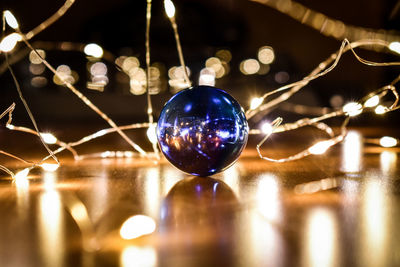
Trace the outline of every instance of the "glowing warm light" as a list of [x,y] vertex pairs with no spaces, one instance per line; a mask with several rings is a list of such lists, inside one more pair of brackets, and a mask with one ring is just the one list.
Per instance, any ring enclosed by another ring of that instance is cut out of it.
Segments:
[[335,143],[331,140],[325,140],[327,141],[322,141],[315,144],[308,149],[311,154],[318,155],[323,154]]
[[380,162],[381,168],[383,173],[390,173],[396,170],[397,164],[397,153],[392,151],[383,151],[380,155]]
[[258,59],[261,63],[266,64],[270,64],[274,61],[275,57],[274,51],[273,51],[272,47],[268,46],[264,46],[260,48],[258,52]]
[[130,71],[140,67],[140,63],[138,59],[139,58],[133,57],[129,57],[123,58],[125,57],[120,57],[120,60],[118,61],[122,61],[121,67],[126,73],[130,73]]
[[396,42],[398,41],[390,43],[389,48],[391,50],[395,52],[400,54],[400,42]]
[[216,79],[217,78],[221,78],[225,74],[225,70],[220,59],[216,57],[210,57],[210,58],[206,60],[206,68],[208,68],[214,70]]
[[387,190],[385,183],[382,183],[381,177],[374,177],[374,179],[370,179],[366,181],[363,192],[363,199],[360,212],[362,216],[362,226],[360,234],[362,238],[361,248],[363,252],[360,263],[364,266],[389,266],[388,262],[384,263],[388,258],[388,252],[391,246],[389,241],[392,234],[388,229],[393,216],[389,208],[392,200],[388,197]]
[[223,172],[224,182],[233,190],[235,194],[239,194],[240,192],[240,182],[239,184],[240,178],[240,172],[239,174],[240,165],[237,163]]
[[77,81],[78,77],[76,73],[70,70],[72,69],[67,65],[64,64],[60,65],[59,65],[56,70],[57,71],[57,75],[54,75],[53,78],[53,82],[58,85],[64,85],[65,81],[66,82],[73,84]]
[[359,172],[361,168],[362,162],[362,138],[358,132],[354,131],[349,131],[344,140],[342,148],[342,163],[341,170],[345,172]]
[[175,15],[175,7],[172,1],[170,0],[165,0],[164,3],[164,7],[168,17],[171,18],[173,18]]
[[7,124],[6,127],[7,128],[11,130],[15,129],[15,126],[11,124]]
[[349,115],[350,116],[355,116],[361,114],[362,110],[362,105],[358,103],[354,102],[350,102],[343,106],[343,111]]
[[57,141],[57,139],[53,134],[49,133],[42,133],[40,134],[43,139],[43,141],[47,144],[55,144]]
[[263,102],[263,98],[259,98],[255,97],[257,98],[252,98],[250,105],[250,109],[255,109],[259,107],[262,103]]
[[378,105],[380,100],[379,96],[377,95],[376,95],[372,97],[367,100],[364,104],[365,107],[374,107]]
[[96,62],[90,67],[90,71],[91,75],[96,76],[105,76],[107,73],[107,67],[104,63],[100,62]]
[[394,137],[385,136],[380,139],[380,145],[383,147],[393,147],[397,145],[398,143],[397,139],[393,138]]
[[[61,198],[60,193],[53,188],[47,188],[45,192],[40,197],[38,219],[38,231],[39,237],[38,243],[40,244],[39,249],[43,256],[43,266],[63,266],[65,253],[65,239],[64,208],[61,202]],[[53,252],[57,250],[57,254]]]
[[232,57],[232,55],[230,51],[225,49],[223,49],[218,51],[217,51],[215,55],[220,59],[225,62],[227,63],[231,61]]
[[120,235],[122,238],[127,240],[137,238],[141,236],[150,234],[154,232],[156,228],[156,224],[154,220],[151,218],[147,216],[143,215],[135,215],[126,220],[121,227],[120,231]]
[[99,45],[92,43],[91,44],[87,44],[84,48],[84,52],[87,56],[91,56],[97,58],[101,58],[103,55],[103,50]]
[[78,202],[74,204],[71,209],[71,214],[74,219],[78,221],[83,221],[88,219],[88,216],[86,208],[83,204],[83,203]]
[[154,144],[158,143],[157,142],[156,127],[153,125],[152,125],[148,128],[147,132],[147,136],[150,142]]
[[0,51],[5,52],[9,52],[13,50],[17,43],[18,42],[22,40],[22,36],[20,34],[16,33],[12,33],[4,38],[0,43]]
[[266,218],[271,221],[275,221],[280,219],[280,211],[279,190],[279,186],[275,177],[271,175],[263,175],[263,176],[258,184],[257,193],[257,206],[260,213]]
[[59,168],[59,164],[44,163],[39,166],[41,166],[43,170],[50,172],[54,172],[55,171]]
[[30,168],[26,168],[22,170],[17,173],[16,172],[15,179],[22,179],[27,178],[28,175],[30,170],[28,169]]
[[336,246],[336,239],[337,231],[335,222],[333,214],[328,210],[319,208],[311,211],[308,220],[306,233],[307,241],[307,253],[306,257],[307,262],[305,266],[315,267],[326,266],[336,266],[335,262]]
[[318,181],[314,181],[306,183],[299,184],[295,186],[294,191],[297,194],[310,194],[325,190],[326,190],[338,187],[339,183],[338,179],[332,178],[326,178]]
[[128,246],[123,249],[120,258],[121,267],[135,267],[139,266],[144,267],[152,267],[157,266],[157,254],[154,248],[149,246]]
[[254,59],[249,59],[242,61],[240,65],[240,71],[244,74],[249,75],[254,74],[258,72],[260,68],[260,65],[258,61]]
[[203,85],[214,86],[215,84],[215,79],[216,75],[214,70],[211,68],[205,68],[200,71],[199,81],[199,85]]
[[381,105],[380,105],[376,107],[375,112],[377,114],[383,114],[387,112],[387,111],[386,107],[385,107]]
[[6,10],[5,12],[4,10],[4,15],[6,22],[10,27],[14,29],[18,29],[19,25],[14,15],[8,10]]
[[264,134],[271,134],[273,132],[273,128],[271,124],[268,122],[265,122],[263,125],[262,123],[261,130]]

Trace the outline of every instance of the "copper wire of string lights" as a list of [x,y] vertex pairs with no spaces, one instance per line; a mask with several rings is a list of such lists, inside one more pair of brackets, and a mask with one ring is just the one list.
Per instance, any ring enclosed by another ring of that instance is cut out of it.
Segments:
[[175,40],[178,54],[181,66],[183,69],[183,73],[186,87],[190,87],[192,84],[189,78],[189,76],[187,68],[185,64],[184,59],[182,48],[179,35],[178,28],[175,17],[175,7],[172,1],[170,0],[164,0],[164,7],[167,15],[171,23],[172,28],[173,28]]
[[150,78],[151,74],[150,63],[150,32],[151,14],[152,0],[147,0],[146,23],[145,45],[146,47],[146,80],[147,102],[147,110],[149,125],[149,127],[147,131],[147,135],[151,141],[153,149],[158,160],[159,158],[159,153],[157,145],[156,131],[156,127],[153,121],[153,110],[150,92]]
[[[327,149],[343,140],[347,132],[347,127],[350,117],[366,112],[376,111],[377,115],[398,109],[399,95],[395,86],[400,79],[400,75],[389,84],[369,94],[358,102],[350,103],[338,110],[301,106],[303,114],[311,113],[318,116],[313,118],[304,118],[292,123],[282,124],[282,119],[278,118],[271,123],[263,125],[262,129],[251,129],[249,134],[265,134],[264,138],[256,147],[260,157],[266,160],[277,162],[284,162],[302,158],[312,154],[323,154]],[[38,166],[56,169],[52,166],[41,164],[51,157],[51,153],[56,154],[68,149],[76,160],[97,157],[105,158],[112,157],[134,157],[142,155],[153,157],[152,153],[146,152],[138,146],[133,146],[139,153],[132,151],[106,151],[84,155],[81,155],[73,148],[111,133],[118,132],[121,136],[130,140],[122,131],[147,127],[149,140],[155,145],[156,143],[151,141],[151,128],[154,127],[151,99],[149,95],[150,61],[150,50],[149,35],[151,12],[151,0],[148,0],[147,12],[146,43],[147,86],[149,123],[138,123],[122,126],[118,126],[95,106],[71,84],[59,77],[68,88],[112,126],[112,128],[103,129],[73,142],[63,142],[50,133],[44,133],[24,127],[16,126],[11,124],[12,112],[15,107],[15,103],[1,114],[0,119],[9,113],[9,119],[5,127],[12,131],[18,131],[36,135],[42,138],[46,144],[52,144],[60,146],[39,162],[35,164],[1,150],[0,153],[21,161],[31,166],[14,175],[12,171],[0,165],[0,169],[13,176],[26,176],[31,168]],[[258,105],[253,105],[246,113],[248,119],[259,113],[264,112],[280,104],[285,105],[290,97],[305,86],[311,81],[328,73],[336,67],[342,55],[348,51],[352,51],[357,60],[364,64],[372,66],[385,66],[400,65],[400,62],[379,63],[366,60],[358,56],[353,48],[360,47],[377,47],[390,48],[390,42],[374,39],[349,42],[346,38],[338,51],[321,63],[308,75],[300,81],[284,86],[265,94],[258,99]],[[271,134],[294,130],[305,126],[312,126],[325,133],[331,138],[319,142],[297,154],[281,159],[272,159],[261,154],[261,147]],[[8,25],[17,31],[5,37],[0,44],[0,51],[5,53],[12,51],[17,42],[24,41],[28,48],[35,53],[41,61],[57,76],[57,71],[35,50],[28,40],[40,31],[35,31],[30,38],[19,30],[18,23],[11,13],[7,11],[3,13]],[[179,59],[183,69],[184,79],[187,86],[191,85],[184,60],[175,18],[175,8],[171,0],[164,0],[164,6],[174,31]],[[366,143],[388,147],[399,145],[399,140],[391,137],[383,137],[379,139],[375,138],[365,139]],[[331,127],[322,121],[343,115],[345,118],[340,128],[340,132],[336,135]],[[395,99],[391,105],[379,104],[381,99],[389,92],[393,93]],[[269,96],[282,92],[280,96],[262,104]],[[74,1],[66,1],[64,12],[71,6]],[[291,107],[294,112],[302,114],[296,105]],[[42,30],[52,23],[41,26]],[[159,154],[153,147],[156,156]],[[83,52],[81,48],[77,49]]]
[[322,34],[326,36],[332,37],[338,40],[342,40],[346,38],[352,41],[363,39],[378,39],[390,42],[398,41],[400,38],[400,34],[392,31],[378,30],[351,25],[347,25],[341,21],[329,17],[321,13],[311,9],[295,1],[289,0],[250,0],[256,2],[257,2],[277,10],[282,13],[287,15],[301,23],[306,25],[318,31]]
[[[322,154],[326,152],[328,148],[342,141],[347,133],[346,127],[350,117],[369,111],[379,104],[380,100],[388,91],[392,92],[395,98],[394,102],[389,106],[379,105],[384,112],[388,112],[398,109],[399,93],[394,85],[399,81],[399,76],[389,84],[369,94],[358,102],[351,103],[346,105],[340,110],[331,112],[315,118],[304,118],[297,121],[298,122],[284,124],[279,126],[279,123],[272,123],[271,127],[263,132],[267,134],[257,146],[257,152],[261,158],[269,161],[280,162],[285,162],[303,158],[311,154]],[[400,65],[400,62],[379,63],[366,60],[357,55],[354,49],[356,47],[368,45],[376,45],[389,47],[389,43],[381,40],[363,40],[351,43],[345,38],[338,52],[334,54],[322,63],[307,76],[301,80],[291,84],[284,86],[265,94],[260,98],[259,105],[251,108],[246,112],[247,118],[249,119],[258,113],[264,110],[269,109],[285,101],[301,89],[311,81],[326,74],[334,69],[337,65],[344,52],[351,51],[358,61],[364,64],[372,66],[389,66]],[[326,125],[317,128],[328,134],[331,138],[317,143],[295,155],[280,159],[274,159],[266,157],[261,154],[260,148],[272,133],[291,131],[306,126],[314,126],[324,120],[345,115],[347,117],[342,124],[340,134],[334,136],[331,128]],[[289,90],[280,96],[261,106],[261,102],[270,96],[284,91]],[[259,130],[251,130],[249,134],[259,134],[264,131]],[[373,99],[374,103],[370,104]]]

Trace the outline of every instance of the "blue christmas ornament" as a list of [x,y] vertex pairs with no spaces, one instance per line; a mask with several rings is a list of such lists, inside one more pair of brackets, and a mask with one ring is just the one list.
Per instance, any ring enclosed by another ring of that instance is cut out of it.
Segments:
[[224,91],[211,86],[195,86],[179,92],[168,101],[161,112],[158,122],[157,129],[157,137],[161,150],[165,156],[174,166],[183,171],[192,175],[205,176],[211,175],[224,170],[231,166],[238,158],[247,143],[248,135],[248,125],[243,110],[236,100]]

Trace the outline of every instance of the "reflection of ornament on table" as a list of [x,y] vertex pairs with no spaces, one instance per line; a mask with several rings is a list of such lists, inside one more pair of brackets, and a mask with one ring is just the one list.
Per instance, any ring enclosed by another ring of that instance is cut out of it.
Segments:
[[[232,239],[235,228],[235,218],[237,218],[237,209],[238,201],[234,193],[230,187],[222,181],[208,177],[190,177],[182,180],[173,186],[163,201],[161,208],[160,221],[159,229],[161,238],[159,253],[163,255],[160,258],[171,264],[178,257],[185,259],[189,255],[195,255],[199,256],[196,266],[219,266],[234,265],[234,263],[227,264],[226,260],[232,257],[228,254],[235,250],[231,246],[235,244]],[[191,266],[194,264],[183,264],[183,266]],[[207,250],[204,249],[204,244],[207,244]]]
[[248,137],[248,125],[243,110],[234,98],[225,92],[214,87],[204,86],[197,86],[179,92],[168,101],[161,112],[158,122],[157,133],[159,143],[162,151],[168,160],[175,166],[183,171],[194,175],[207,176],[222,171],[232,165],[237,159],[246,145]]

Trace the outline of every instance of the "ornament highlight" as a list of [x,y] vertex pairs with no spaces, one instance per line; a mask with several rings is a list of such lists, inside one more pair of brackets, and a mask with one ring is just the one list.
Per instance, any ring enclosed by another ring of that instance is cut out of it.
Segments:
[[174,166],[183,171],[190,174],[200,176],[208,176],[224,170],[231,166],[238,158],[247,143],[249,129],[247,121],[243,110],[236,100],[224,91],[214,87],[208,86],[195,86],[179,92],[168,101],[161,112],[158,122],[157,129],[157,137],[161,150],[165,156]]

